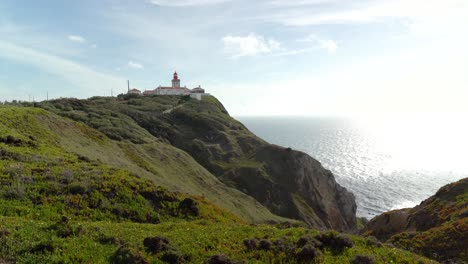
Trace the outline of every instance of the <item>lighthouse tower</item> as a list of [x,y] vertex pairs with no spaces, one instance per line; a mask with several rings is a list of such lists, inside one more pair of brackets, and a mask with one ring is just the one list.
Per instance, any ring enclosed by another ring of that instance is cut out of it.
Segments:
[[176,71],[175,71],[173,75],[172,84],[172,88],[180,88],[180,78],[179,80],[178,75]]

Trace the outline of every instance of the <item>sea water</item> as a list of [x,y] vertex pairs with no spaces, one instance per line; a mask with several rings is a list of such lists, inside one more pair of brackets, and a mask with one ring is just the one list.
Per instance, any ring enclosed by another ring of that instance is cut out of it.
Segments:
[[337,182],[355,194],[358,207],[356,214],[369,219],[383,212],[395,209],[413,207],[436,192],[442,186],[468,176],[468,125],[466,119],[449,116],[427,116],[423,117],[406,117],[363,120],[359,119],[307,117],[236,117],[251,131],[268,142],[302,151],[319,160],[323,166],[334,173]]

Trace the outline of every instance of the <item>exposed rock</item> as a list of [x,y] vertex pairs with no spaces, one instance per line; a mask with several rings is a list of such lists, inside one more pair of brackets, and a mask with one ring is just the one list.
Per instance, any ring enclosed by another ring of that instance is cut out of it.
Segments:
[[414,208],[391,211],[378,216],[371,220],[361,232],[365,235],[375,236],[382,241],[387,241],[398,247],[410,250],[445,263],[468,262],[468,256],[466,253],[466,246],[468,242],[468,177],[457,182],[449,184],[443,187],[433,196],[427,199]]
[[405,230],[407,223],[410,209],[401,209],[387,212],[379,216],[372,219],[365,227],[361,232],[367,236],[373,236],[382,241],[385,241],[389,238],[394,235],[402,232]]
[[320,163],[303,152],[295,151],[289,151],[284,148],[274,145],[266,145],[257,152],[255,157],[257,161],[264,165],[258,169],[242,168],[236,171],[231,171],[229,178],[235,180],[237,188],[245,188],[248,194],[254,197],[275,213],[282,216],[303,220],[311,226],[318,228],[331,228],[342,231],[348,231],[356,228],[356,221],[355,214],[356,210],[355,197],[343,187],[337,184],[332,173],[322,167]]

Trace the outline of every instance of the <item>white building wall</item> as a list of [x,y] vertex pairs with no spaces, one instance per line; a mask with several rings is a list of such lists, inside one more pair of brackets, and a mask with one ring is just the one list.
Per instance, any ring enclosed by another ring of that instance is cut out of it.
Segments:
[[156,94],[163,95],[188,95],[191,93],[187,90],[183,89],[157,89],[156,92]]

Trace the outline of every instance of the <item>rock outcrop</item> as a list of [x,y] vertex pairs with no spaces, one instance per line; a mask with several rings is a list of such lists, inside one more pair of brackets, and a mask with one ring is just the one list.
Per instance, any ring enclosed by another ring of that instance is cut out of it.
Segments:
[[257,199],[274,213],[286,217],[303,220],[311,226],[326,229],[331,228],[343,231],[353,230],[356,226],[356,207],[354,195],[341,186],[337,184],[333,175],[329,170],[324,169],[320,163],[305,153],[273,145],[267,144],[258,150],[253,158],[261,166],[255,167],[241,167],[230,171],[223,176],[225,182],[233,182],[236,188],[240,189]]
[[435,195],[430,197],[414,208],[397,210],[385,213],[376,217],[369,222],[362,231],[362,234],[369,236],[374,236],[383,241],[387,241],[403,248],[412,250],[447,263],[463,261],[468,262],[468,253],[465,246],[468,245],[468,177],[457,182],[449,184],[441,188]]

